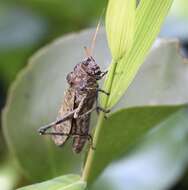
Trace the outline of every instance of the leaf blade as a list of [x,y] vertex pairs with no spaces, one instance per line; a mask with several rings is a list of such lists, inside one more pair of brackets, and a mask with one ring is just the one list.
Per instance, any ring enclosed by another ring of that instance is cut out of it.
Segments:
[[135,17],[136,0],[110,0],[108,4],[106,16],[106,29],[109,47],[110,47],[113,59],[118,59],[132,46],[134,33]]
[[37,184],[31,185],[17,189],[20,190],[66,190],[84,190],[86,187],[86,182],[80,180],[80,176],[71,174],[67,175],[59,177],[43,182]]
[[93,163],[90,170],[91,172],[88,179],[88,183],[90,183],[97,178],[97,177],[108,164],[115,160],[120,158],[124,154],[125,154],[131,145],[132,145],[141,137],[148,131],[153,128],[159,123],[170,116],[172,114],[176,112],[181,109],[183,105],[175,106],[147,106],[123,109],[114,113],[104,122],[99,135],[97,144],[93,160]]
[[135,32],[134,41],[131,49],[125,55],[120,61],[117,65],[116,69],[116,73],[113,80],[112,87],[113,90],[109,98],[107,107],[111,107],[115,105],[119,100],[127,89],[130,84],[135,76],[137,72],[144,60],[154,40],[159,32],[160,28],[167,13],[173,1],[174,0],[168,0],[162,1],[164,0],[157,1],[151,0],[153,1],[141,1],[136,11],[136,21],[135,28],[136,26]]
[[103,181],[107,181],[108,185],[116,188],[112,189],[122,190],[126,187],[127,190],[137,190],[139,187],[139,190],[157,190],[170,189],[175,183],[179,181],[186,171],[188,163],[188,152],[187,148],[188,142],[188,129],[187,124],[188,120],[187,116],[188,110],[187,108],[183,108],[171,115],[160,123],[152,130],[146,135],[138,141],[138,142],[129,153],[128,155],[124,155],[121,159],[113,163],[106,169],[97,183],[99,185]]

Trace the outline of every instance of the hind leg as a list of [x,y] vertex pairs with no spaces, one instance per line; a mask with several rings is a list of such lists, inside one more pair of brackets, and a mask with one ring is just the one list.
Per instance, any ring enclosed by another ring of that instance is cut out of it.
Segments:
[[76,110],[74,110],[68,113],[63,117],[62,118],[55,121],[45,126],[40,127],[38,130],[38,132],[42,135],[47,134],[47,132],[46,131],[56,125],[68,120],[72,118]]

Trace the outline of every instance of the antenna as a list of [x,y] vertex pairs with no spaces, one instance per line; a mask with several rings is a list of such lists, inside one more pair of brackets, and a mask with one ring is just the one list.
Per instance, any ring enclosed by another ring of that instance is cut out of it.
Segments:
[[93,53],[94,47],[95,49],[97,35],[98,34],[101,22],[101,17],[98,23],[94,34],[91,42],[90,51],[90,55],[94,54]]
[[87,46],[84,47],[85,53],[87,57],[92,57],[93,52],[96,42],[96,38],[99,30],[100,24],[100,20],[97,25],[97,27],[94,34],[92,39],[90,48],[86,47]]
[[84,50],[87,57],[91,57],[91,50],[85,46],[84,45]]
[[95,47],[96,43],[97,34],[98,34],[102,19],[103,13],[104,15],[105,8],[104,8],[98,22],[94,35],[93,35],[90,48],[87,48],[85,45],[84,49],[87,57],[92,57],[93,51]]

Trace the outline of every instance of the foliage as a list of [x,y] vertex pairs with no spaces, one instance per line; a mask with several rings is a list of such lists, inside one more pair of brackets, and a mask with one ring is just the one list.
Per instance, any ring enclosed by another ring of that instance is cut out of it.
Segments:
[[86,185],[87,184],[83,181],[81,181],[79,176],[73,175],[66,175],[64,176],[55,178],[49,181],[48,181],[33,185],[21,188],[18,189],[21,190],[33,190],[31,189],[40,190],[45,190],[43,189],[50,190],[65,190],[63,189],[70,190],[80,190],[85,189]]
[[[72,154],[69,145],[60,149],[51,144],[51,140],[47,137],[41,137],[37,134],[36,130],[39,126],[52,121],[55,117],[62,99],[62,92],[66,89],[65,77],[67,73],[81,57],[83,50],[79,48],[90,41],[89,37],[94,31],[89,30],[77,35],[72,35],[58,40],[51,45],[38,52],[32,59],[28,67],[22,72],[13,86],[11,92],[8,105],[4,113],[4,130],[10,146],[14,152],[24,173],[34,182],[51,178],[59,175],[63,173],[79,171],[82,162],[82,158],[85,152],[78,156]],[[116,108],[128,106],[122,110],[114,113],[104,122],[104,126],[100,136],[98,147],[96,151],[96,156],[91,175],[93,181],[112,161],[122,158],[127,155],[127,151],[148,130],[155,127],[163,121],[180,110],[183,104],[187,102],[187,98],[183,84],[186,79],[187,66],[177,52],[177,42],[168,42],[162,40],[156,43],[147,60],[123,99]],[[100,32],[98,38],[100,39],[97,44],[95,53],[98,54],[97,61],[104,64],[104,60],[108,60],[110,56],[107,49],[104,37],[104,32]],[[53,89],[48,87],[50,81],[53,81]],[[69,56],[73,50],[75,52],[74,56]],[[117,148],[111,149],[111,143]],[[155,150],[155,144],[151,149]],[[161,80],[154,80],[159,77]],[[20,113],[22,113],[22,117],[19,117]],[[126,122],[126,126],[121,124]],[[107,153],[112,156],[106,156]],[[21,136],[18,131],[22,132]],[[101,67],[105,68],[105,64]],[[15,118],[17,122],[14,124]],[[112,139],[116,140],[113,143]],[[140,92],[138,97],[138,91]]]
[[[105,108],[113,106],[112,113],[108,115],[108,119],[104,121],[104,113],[100,113],[96,125],[96,116],[92,115],[92,127],[96,126],[93,139],[96,150],[86,149],[79,155],[73,155],[69,143],[61,149],[54,146],[48,137],[42,137],[38,135],[36,130],[42,125],[53,120],[62,101],[62,92],[67,88],[65,79],[67,74],[84,56],[81,47],[89,45],[94,30],[87,30],[77,34],[73,34],[59,39],[42,49],[31,58],[28,66],[20,73],[10,89],[8,100],[3,113],[3,128],[8,145],[18,162],[23,175],[32,183],[50,179],[44,182],[21,188],[22,189],[46,189],[46,185],[50,189],[85,189],[86,185],[91,189],[100,189],[111,184],[109,189],[123,189],[125,184],[127,189],[133,190],[138,188],[160,190],[169,188],[182,176],[186,169],[188,153],[186,149],[188,143],[187,138],[187,91],[184,86],[187,80],[188,66],[179,54],[176,41],[158,40],[153,47],[147,59],[132,84],[129,85],[146,56],[151,45],[160,29],[162,22],[172,2],[168,0],[163,1],[159,4],[154,1],[143,0],[136,8],[134,1],[124,18],[131,18],[131,22],[126,21],[127,24],[132,24],[131,28],[119,27],[114,23],[123,24],[123,19],[111,21],[110,17],[117,13],[118,8],[113,10],[113,6],[107,10],[107,34],[113,61],[104,87],[110,92],[110,97],[102,97],[101,102]],[[107,46],[104,31],[99,31],[94,57],[103,69],[107,67],[107,63],[112,59]],[[119,30],[121,37],[116,43],[113,34],[117,31],[109,27],[115,27]],[[142,177],[145,170],[150,171],[150,181]],[[167,177],[161,177],[158,167]],[[134,185],[129,179],[138,179]],[[142,172],[135,169],[130,167],[137,166]],[[63,175],[68,173],[78,173],[71,175]],[[113,0],[111,0],[109,5],[113,5]],[[127,71],[127,75],[120,74]],[[152,26],[151,31],[147,26]],[[122,100],[117,104],[121,96]],[[152,10],[154,6],[156,11]]]

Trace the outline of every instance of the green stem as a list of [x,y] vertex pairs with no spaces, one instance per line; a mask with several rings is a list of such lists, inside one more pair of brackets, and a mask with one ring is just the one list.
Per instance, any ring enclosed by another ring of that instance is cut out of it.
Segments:
[[[92,164],[94,159],[95,154],[95,150],[94,150],[91,148],[90,147],[88,154],[84,169],[82,175],[82,180],[87,181],[88,181],[89,176],[91,169]],[[97,146],[98,138],[100,133],[101,127],[103,122],[104,114],[102,111],[99,116],[98,122],[96,128],[93,139],[93,146],[95,147]]]
[[[82,180],[87,181],[88,181],[91,172],[91,168],[94,160],[95,154],[95,150],[94,150],[91,148],[90,147],[88,154],[85,164],[85,166],[82,175]],[[93,145],[97,150],[97,145],[100,132],[102,128],[102,126],[104,119],[105,114],[102,112],[100,112],[98,120],[95,131],[93,138]],[[113,80],[116,67],[116,61],[112,61],[112,67],[108,76],[105,90],[108,92],[111,92],[111,89]],[[104,97],[104,104],[103,106],[106,110],[108,104],[109,96],[105,96],[107,97]]]

